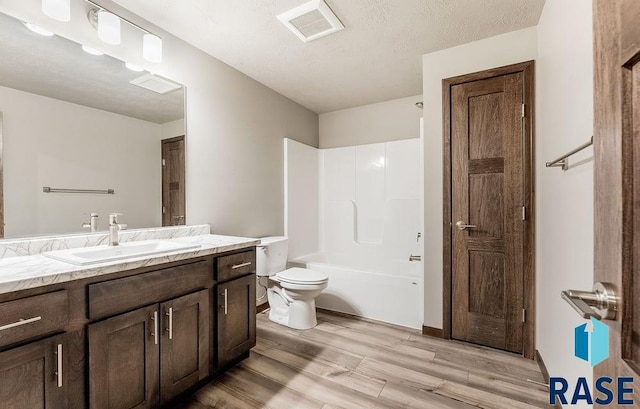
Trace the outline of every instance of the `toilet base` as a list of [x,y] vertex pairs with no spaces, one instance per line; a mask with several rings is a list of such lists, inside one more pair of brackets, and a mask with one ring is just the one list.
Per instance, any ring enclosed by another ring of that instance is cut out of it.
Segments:
[[269,319],[274,322],[288,327],[293,329],[302,330],[306,330],[314,328],[317,324],[315,304],[315,300],[300,301],[296,300],[291,303],[288,309],[280,307],[271,308],[269,312]]
[[[303,299],[299,298],[299,293],[295,291],[290,291],[277,286],[272,286],[268,291],[268,300],[270,308],[268,318],[275,323],[294,329],[303,330],[314,328],[317,324],[315,300],[314,297],[310,298],[304,297]],[[318,295],[314,292],[307,292],[307,295]]]

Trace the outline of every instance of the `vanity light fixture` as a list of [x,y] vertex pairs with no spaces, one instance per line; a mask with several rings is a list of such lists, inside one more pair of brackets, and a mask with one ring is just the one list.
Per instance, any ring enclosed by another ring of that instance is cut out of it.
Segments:
[[98,56],[104,55],[104,53],[94,48],[84,45],[82,45],[82,49],[89,54],[93,55]]
[[121,41],[121,22],[124,22],[144,33],[143,38],[143,57],[148,61],[154,63],[160,63],[162,60],[162,39],[158,36],[131,21],[112,12],[97,4],[91,0],[84,0],[95,7],[95,9],[90,10],[88,14],[88,18],[92,25],[97,28],[99,38],[106,43],[113,45],[119,45]]
[[125,62],[125,65],[127,69],[137,72],[145,71],[144,70],[143,68],[131,63],[127,62]]
[[100,10],[97,12],[98,28],[98,38],[108,44],[115,45],[119,45],[121,42],[121,21],[119,17],[114,14],[104,10]]
[[24,22],[22,23],[31,31],[35,33],[40,35],[49,37],[54,35],[54,33],[45,29],[42,28],[32,23]]
[[42,0],[42,12],[49,17],[59,21],[66,22],[70,22],[71,8],[71,0]]

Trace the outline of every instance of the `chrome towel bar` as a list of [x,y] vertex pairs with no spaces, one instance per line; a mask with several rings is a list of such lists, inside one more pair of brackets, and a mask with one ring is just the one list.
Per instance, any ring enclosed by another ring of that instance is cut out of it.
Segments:
[[585,149],[593,144],[593,135],[588,142],[578,147],[564,155],[550,162],[546,162],[546,167],[561,167],[563,171],[567,171],[569,167],[568,158],[569,157]]
[[78,193],[101,194],[115,194],[114,189],[95,190],[93,189],[63,189],[47,187],[43,187],[43,193]]

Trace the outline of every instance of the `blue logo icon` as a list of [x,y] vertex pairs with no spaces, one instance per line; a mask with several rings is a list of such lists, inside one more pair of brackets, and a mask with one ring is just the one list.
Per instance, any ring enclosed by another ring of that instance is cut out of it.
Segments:
[[590,321],[575,328],[574,333],[574,353],[576,357],[589,363],[592,368],[609,357],[609,327],[592,317]]

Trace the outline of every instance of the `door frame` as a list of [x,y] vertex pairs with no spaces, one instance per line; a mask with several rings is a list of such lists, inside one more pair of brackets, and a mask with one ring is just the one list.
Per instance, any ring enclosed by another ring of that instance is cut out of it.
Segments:
[[534,74],[535,64],[533,60],[469,74],[443,79],[443,239],[443,338],[452,339],[452,281],[453,277],[452,248],[452,186],[451,115],[451,94],[453,86],[510,74],[523,73],[524,77],[523,95],[525,106],[525,116],[523,120],[523,154],[524,170],[523,193],[526,212],[523,258],[524,307],[526,312],[523,333],[523,354],[526,358],[534,359],[535,355],[535,198],[534,132],[535,118]]

